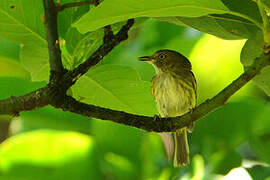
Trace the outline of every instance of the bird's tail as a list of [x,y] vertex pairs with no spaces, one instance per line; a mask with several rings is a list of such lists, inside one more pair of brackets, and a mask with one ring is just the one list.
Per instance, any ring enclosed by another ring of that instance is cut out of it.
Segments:
[[186,128],[183,128],[173,133],[159,133],[160,137],[161,136],[166,152],[167,156],[169,160],[173,160],[173,163],[175,167],[179,167],[181,166],[188,165],[189,163],[189,150],[187,137],[187,133]]
[[189,150],[187,137],[187,133],[186,128],[183,128],[173,133],[174,148],[173,163],[175,167],[177,167],[184,166],[189,164]]

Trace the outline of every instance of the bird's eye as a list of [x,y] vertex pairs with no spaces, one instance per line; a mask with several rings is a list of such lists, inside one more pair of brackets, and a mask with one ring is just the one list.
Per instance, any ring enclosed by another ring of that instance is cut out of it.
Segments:
[[159,57],[159,59],[165,59],[166,57],[166,55],[165,54],[161,54],[157,57]]

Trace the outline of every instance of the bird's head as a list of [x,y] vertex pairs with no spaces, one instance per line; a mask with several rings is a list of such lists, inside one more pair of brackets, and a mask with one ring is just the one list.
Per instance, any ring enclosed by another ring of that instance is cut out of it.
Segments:
[[166,50],[160,50],[156,51],[153,55],[149,56],[147,56],[139,57],[139,60],[144,61],[146,61],[154,65],[157,70],[161,72],[168,72],[176,70],[178,71],[184,70],[182,71],[189,70],[187,71],[191,70],[191,64],[188,59],[179,53],[175,51],[164,49]]

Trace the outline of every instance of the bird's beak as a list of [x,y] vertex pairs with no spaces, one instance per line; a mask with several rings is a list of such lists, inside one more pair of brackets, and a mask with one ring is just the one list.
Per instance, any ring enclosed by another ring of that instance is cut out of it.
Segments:
[[153,58],[150,56],[144,56],[137,58],[141,61],[153,61]]

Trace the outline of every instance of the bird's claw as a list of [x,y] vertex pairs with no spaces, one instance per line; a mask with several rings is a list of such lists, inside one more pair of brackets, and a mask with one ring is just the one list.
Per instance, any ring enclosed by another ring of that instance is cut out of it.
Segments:
[[155,114],[154,117],[154,121],[158,121],[162,118],[160,116]]

